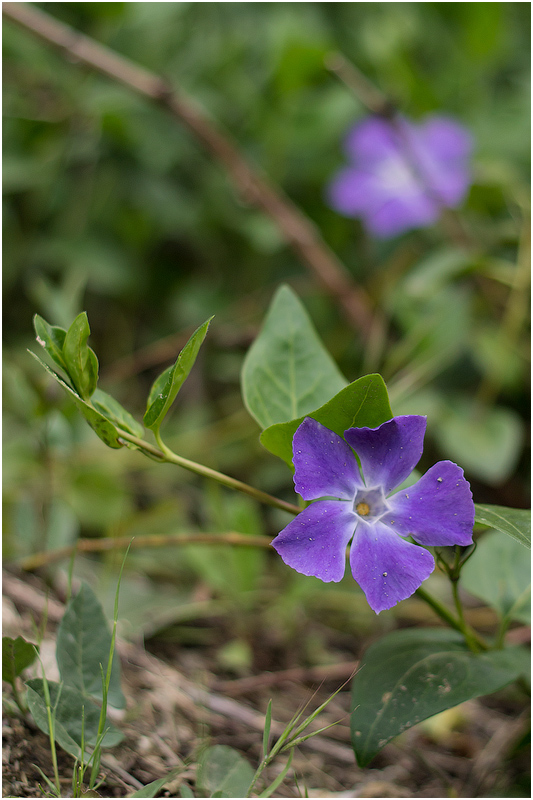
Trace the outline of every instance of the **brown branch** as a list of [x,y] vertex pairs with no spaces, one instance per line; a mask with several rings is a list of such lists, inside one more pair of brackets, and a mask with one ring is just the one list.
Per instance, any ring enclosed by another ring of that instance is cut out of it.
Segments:
[[235,695],[258,691],[267,687],[275,686],[287,682],[292,682],[300,685],[304,682],[321,682],[352,677],[359,665],[359,661],[350,661],[308,668],[298,667],[262,673],[233,680],[217,680],[214,685],[215,690],[224,694]]
[[188,127],[216,159],[224,165],[239,192],[250,203],[260,208],[274,220],[286,240],[320,284],[340,305],[349,323],[367,337],[372,329],[374,318],[371,300],[363,288],[356,286],[347,270],[327,245],[310,219],[300,211],[280,189],[272,186],[263,175],[242,156],[233,140],[210,120],[204,111],[182,93],[176,91],[160,77],[69,27],[29,4],[15,3],[3,3],[2,10],[4,15],[63,51],[71,61],[82,63],[115,80],[164,107]]
[[224,544],[253,547],[269,547],[272,539],[267,536],[242,534],[234,532],[225,533],[206,533],[151,535],[111,537],[96,539],[79,539],[76,544],[49,551],[38,553],[21,559],[17,562],[17,566],[26,571],[31,571],[55,562],[70,558],[74,553],[111,551],[115,549],[126,548],[131,544],[132,548],[160,547],[190,544]]

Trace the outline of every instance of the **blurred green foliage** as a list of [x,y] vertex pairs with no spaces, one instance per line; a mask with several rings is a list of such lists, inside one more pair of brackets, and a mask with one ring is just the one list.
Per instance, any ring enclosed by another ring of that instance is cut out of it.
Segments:
[[[269,219],[237,197],[223,169],[174,118],[126,89],[73,62],[7,20],[4,26],[4,133],[5,547],[8,558],[69,543],[78,536],[201,530],[278,531],[286,522],[283,512],[256,510],[219,498],[200,481],[169,465],[159,466],[128,451],[109,452],[24,350],[32,344],[31,318],[36,311],[53,324],[66,327],[86,309],[103,375],[100,385],[141,419],[152,380],[172,362],[196,325],[216,313],[207,341],[165,432],[174,450],[292,500],[290,472],[259,446],[257,427],[243,409],[237,382],[243,358],[279,282],[288,280],[300,295],[327,346],[350,382],[366,372],[380,371],[389,385],[393,412],[429,414],[427,465],[442,457],[460,462],[480,502],[522,506],[527,499],[524,446],[529,392],[527,318],[529,188],[529,3],[132,3],[41,3],[43,10],[162,76],[192,97],[234,136],[240,148],[309,215],[356,280],[364,285],[386,316],[386,340],[370,351],[347,326],[334,303],[320,291]],[[339,217],[324,204],[324,185],[343,160],[341,144],[345,131],[367,111],[324,65],[325,56],[339,50],[413,118],[435,111],[452,115],[470,128],[476,141],[473,187],[460,215],[475,244],[468,252],[450,240],[443,225],[383,243],[370,240],[357,222]],[[131,553],[138,572],[190,585],[199,579],[229,602],[263,591],[266,618],[294,628],[299,602],[317,603],[319,581],[266,569],[267,553],[220,553],[200,546],[185,553]],[[346,588],[321,586],[324,608],[362,610],[350,578]],[[284,609],[272,600],[284,579]]]

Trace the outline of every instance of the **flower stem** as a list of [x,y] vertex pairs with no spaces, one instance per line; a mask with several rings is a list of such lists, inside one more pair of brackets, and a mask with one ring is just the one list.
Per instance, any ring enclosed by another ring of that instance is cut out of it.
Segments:
[[415,593],[418,597],[428,604],[448,625],[462,634],[468,647],[474,652],[478,652],[481,650],[487,650],[488,646],[484,640],[466,623],[459,600],[460,609],[459,618],[455,617],[440,600],[431,595],[420,586]]
[[139,449],[161,461],[175,464],[202,476],[215,480],[223,485],[249,495],[259,502],[266,504],[295,515],[302,510],[297,506],[282,500],[236,479],[198,463],[191,461],[176,454],[165,445],[158,434],[156,435],[160,449],[127,432],[120,430],[120,438],[136,445]]

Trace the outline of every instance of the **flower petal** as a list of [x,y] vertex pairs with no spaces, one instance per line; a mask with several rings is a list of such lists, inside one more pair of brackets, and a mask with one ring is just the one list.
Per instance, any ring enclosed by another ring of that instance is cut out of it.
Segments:
[[369,231],[380,238],[388,238],[419,227],[426,227],[437,221],[441,211],[437,202],[420,186],[419,190],[408,193],[399,193],[395,196],[385,197],[379,207],[368,212],[364,217],[365,224]]
[[378,176],[366,170],[355,167],[346,167],[336,173],[327,189],[327,199],[330,206],[336,211],[348,217],[355,217],[362,216],[381,206],[383,202],[383,190]]
[[422,453],[427,417],[412,415],[394,417],[376,428],[351,428],[345,431],[345,439],[357,454],[361,462],[363,477],[368,488],[382,486],[386,495],[403,482],[410,474],[418,462]]
[[428,578],[434,568],[434,559],[428,551],[403,539],[380,521],[370,525],[363,523],[359,524],[351,546],[350,563],[353,576],[364,592],[371,608],[377,613],[390,608],[402,600],[412,595],[424,580]]
[[[355,125],[347,134],[344,144],[345,152],[354,163],[364,165],[368,168],[388,158],[398,156],[401,152],[401,140],[396,127],[389,120],[379,117],[368,117]],[[400,125],[409,124],[403,118]]]
[[451,461],[443,461],[436,464],[414,485],[388,498],[390,513],[381,519],[382,523],[392,526],[396,532],[402,536],[412,536],[416,541],[425,546],[436,546],[467,545],[472,544],[472,533],[475,514],[475,510],[469,483],[465,480],[463,470]]
[[353,499],[357,487],[363,486],[357,462],[351,449],[342,438],[312,418],[306,418],[297,429],[293,438],[293,451],[295,471],[294,482],[296,491],[306,500],[312,500],[328,496],[349,500]]
[[351,509],[351,504],[341,501],[318,501],[305,509],[273,540],[272,545],[286,564],[304,575],[317,577],[325,582],[340,582],[345,571],[345,550],[357,524],[357,518]]
[[416,154],[419,169],[430,194],[440,199],[443,204],[450,207],[458,205],[464,197],[471,182],[469,159],[472,148],[472,140],[467,130],[452,120],[441,117],[429,117],[417,131],[416,135],[417,139]]

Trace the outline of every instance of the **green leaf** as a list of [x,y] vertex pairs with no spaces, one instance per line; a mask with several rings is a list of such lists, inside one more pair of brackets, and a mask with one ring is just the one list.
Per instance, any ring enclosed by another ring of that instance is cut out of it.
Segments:
[[241,385],[244,402],[248,410],[262,428],[296,419],[320,407],[346,386],[346,381],[322,343],[305,310],[297,297],[288,286],[282,286],[275,294],[260,333],[248,352],[243,365],[241,380]]
[[246,797],[248,789],[253,778],[254,772],[250,764],[233,748],[223,745],[216,745],[204,751],[199,760],[197,782],[199,787],[211,796],[226,797]]
[[471,399],[455,397],[448,404],[434,432],[440,446],[444,453],[463,467],[466,472],[492,485],[500,483],[513,473],[524,442],[523,424],[519,415],[511,409],[502,407],[487,408],[481,415],[477,406]]
[[91,401],[92,405],[108,419],[120,428],[141,439],[144,434],[144,429],[142,425],[114,398],[100,389],[96,389],[92,396]]
[[194,332],[180,353],[174,365],[163,372],[155,381],[149,395],[146,412],[143,420],[146,427],[153,430],[158,430],[164,418],[176,397],[181,387],[188,376],[194,364],[200,348],[206,336],[212,317],[211,317]]
[[162,778],[156,780],[143,787],[134,793],[127,796],[129,797],[134,798],[151,798],[156,796],[166,784],[178,775],[183,769],[182,767],[177,767],[173,769]]
[[[72,687],[49,681],[48,686],[54,721],[54,737],[56,742],[67,752],[76,758],[81,759],[82,721],[84,719],[84,731],[85,743],[90,747],[94,747],[97,738],[100,710],[88,698]],[[49,730],[43,679],[32,679],[26,683],[28,706],[36,724],[48,736]],[[102,742],[102,747],[113,747],[123,739],[123,734],[108,720],[106,726],[108,730]],[[89,753],[85,753],[85,761],[89,757]]]
[[28,351],[62,387],[71,397],[90,426],[104,443],[110,447],[116,449],[122,447],[124,443],[119,439],[120,433],[110,421],[90,404],[85,401],[53,370],[34,353],[28,350]]
[[522,674],[527,656],[525,649],[516,647],[478,654],[469,651],[460,635],[454,631],[429,629],[397,631],[381,639],[370,647],[363,656],[360,668],[352,682],[352,703],[351,724],[352,742],[358,764],[363,768],[393,738],[424,719],[472,698],[491,693],[498,690]]
[[287,465],[292,466],[292,440],[296,430],[306,416],[311,417],[342,437],[345,430],[351,427],[376,427],[392,417],[386,386],[380,374],[370,374],[362,377],[347,386],[321,407],[289,422],[280,423],[271,426],[262,432],[259,440],[270,452],[286,461]]
[[35,313],[33,321],[37,341],[46,351],[59,367],[68,372],[66,364],[63,355],[63,347],[66,334],[66,330],[60,327],[50,325],[41,317]]
[[526,509],[517,509],[493,505],[479,504],[475,504],[476,517],[475,519],[476,523],[483,524],[500,531],[508,535],[527,548],[531,549],[531,511]]
[[82,312],[73,321],[66,333],[63,346],[63,356],[69,376],[82,399],[88,400],[96,388],[98,377],[98,362],[94,351],[86,344],[90,333],[90,329],[86,312]]
[[[88,584],[82,583],[80,590],[70,602],[61,621],[57,635],[56,657],[61,677],[66,685],[78,689],[83,696],[102,699],[102,671],[106,673],[111,643],[111,636],[105,616],[98,598]],[[118,658],[115,653],[113,663],[107,701],[116,708],[125,708],[125,699],[120,686],[120,668]]]
[[522,545],[514,539],[503,535],[498,531],[489,531],[478,539],[475,554],[466,562],[461,571],[461,583],[466,590],[497,610],[502,617],[507,617],[529,624],[531,617],[530,601],[531,597],[531,576],[530,561],[525,555]]
[[2,678],[14,686],[15,679],[29,666],[35,661],[37,655],[36,650],[36,646],[26,641],[23,637],[19,636],[15,639],[7,636],[2,637]]
[[272,716],[272,699],[270,699],[268,705],[265,717],[265,721],[263,735],[263,757],[266,757],[268,753],[268,748],[270,735]]

